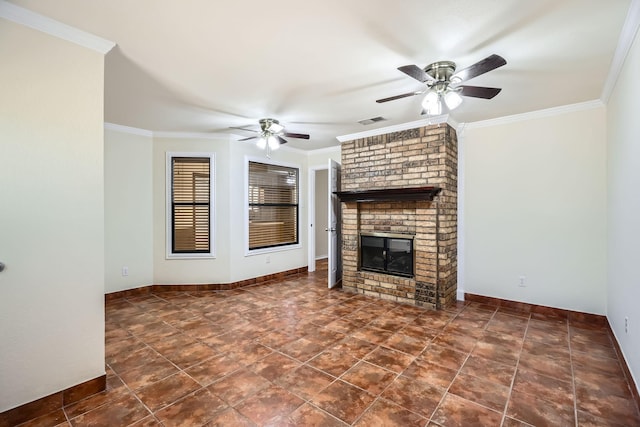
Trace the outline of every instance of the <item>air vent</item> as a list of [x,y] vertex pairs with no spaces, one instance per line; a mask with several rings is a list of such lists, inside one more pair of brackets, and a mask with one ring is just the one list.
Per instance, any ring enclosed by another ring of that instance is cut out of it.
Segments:
[[379,116],[378,117],[374,117],[369,119],[365,119],[357,122],[363,125],[369,125],[377,122],[386,121],[387,119],[383,117]]

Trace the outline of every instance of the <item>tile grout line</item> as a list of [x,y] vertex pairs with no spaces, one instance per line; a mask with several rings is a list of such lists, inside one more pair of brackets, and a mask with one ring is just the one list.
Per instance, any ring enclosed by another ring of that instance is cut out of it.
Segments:
[[[434,415],[440,407],[445,399],[453,383],[460,373],[464,365],[477,345],[478,340],[476,339],[475,343],[471,349],[468,353],[465,359],[458,369],[458,370],[446,388],[441,398],[438,403],[435,407],[428,419],[429,422],[436,422],[432,420]],[[461,313],[469,307],[469,305],[465,305],[462,309],[455,314],[445,325],[442,329],[440,333],[443,333],[446,327],[452,323]],[[486,324],[484,328],[486,330]]]
[[[202,390],[206,389],[212,384],[242,369],[242,367],[229,372],[220,378],[208,385],[204,386],[198,381],[186,372],[186,370],[206,362],[216,356],[211,357],[198,362],[183,369],[154,348],[149,344],[139,335],[127,330],[127,332],[140,341],[148,348],[155,352],[162,358],[172,364],[178,371],[170,374],[147,385],[141,388],[145,388],[178,374],[183,373],[200,386],[199,388],[186,394],[171,402],[158,408],[156,411],[152,411],[141,399],[135,390],[132,390],[129,386],[115,370],[111,368],[113,372],[142,405],[147,409],[152,417],[160,422],[155,414],[163,410],[188,397],[194,395]],[[210,346],[199,339],[192,336],[158,316],[153,316],[159,321],[181,333],[196,340],[196,342],[203,344],[210,348]],[[169,301],[166,301],[180,310],[184,310],[184,308],[179,307]],[[223,400],[229,408],[236,409],[227,402]],[[165,300],[153,294],[156,297],[164,301]],[[218,355],[227,354],[229,353],[218,353]],[[194,318],[200,315],[194,314]],[[122,373],[128,372],[124,370]],[[243,398],[241,401],[247,400]]]
[[511,382],[511,384],[509,388],[509,392],[505,406],[503,417],[501,425],[503,425],[506,420],[507,416],[507,412],[509,405],[513,392],[513,388],[515,384],[516,378],[518,374],[519,366],[525,341],[528,334],[531,318],[530,312],[527,321],[527,325],[525,329],[520,350]]
[[[119,373],[109,365],[107,365],[135,398],[149,413],[156,421],[161,422],[156,416],[157,412],[184,398],[190,394],[181,397],[175,401],[158,409],[158,410],[154,412],[146,405],[138,395],[138,393],[134,390],[122,379],[121,374],[127,372],[126,370],[121,373]],[[178,366],[161,353],[148,344],[145,339],[138,335],[125,329],[130,334],[144,344],[148,348],[158,354],[158,356],[165,360],[174,366],[178,371],[151,383],[144,387],[139,387],[142,389],[162,381],[171,376],[183,372],[197,383],[200,385],[199,383],[185,372]],[[179,331],[180,330],[157,316],[151,315],[155,318],[159,320],[164,324]],[[202,386],[201,388],[195,391],[197,391],[203,388]],[[162,298],[156,297],[158,298],[164,300]],[[204,364],[204,361],[200,362]],[[129,370],[136,369],[133,368]]]
[[[382,346],[385,341],[381,344],[369,343],[377,346],[357,360],[359,361],[337,377],[327,373],[336,379],[323,389],[324,390],[339,380],[367,393],[371,394],[369,391],[342,379],[344,375],[348,372],[355,366],[361,363],[366,363],[384,370],[395,374],[395,376],[385,387],[381,392],[376,395],[374,399],[350,425],[356,424],[367,412],[370,408],[374,406],[377,401],[381,399],[387,401],[381,396],[395,380],[400,377],[406,368],[400,372],[397,373],[379,365],[366,361],[364,358],[368,356],[380,348],[387,348],[393,351],[397,351],[403,354],[413,357],[412,363],[418,357],[395,349]],[[350,331],[341,341],[348,338],[359,339],[353,336],[353,332]],[[318,357],[322,352],[304,363],[311,368],[318,369],[308,364],[311,361]],[[409,325],[412,321],[404,321],[405,325],[392,335],[389,338],[399,332],[405,327]],[[422,415],[416,413],[394,402],[391,402],[410,412],[422,417]],[[360,327],[361,328],[369,325],[376,319],[373,319]],[[344,315],[335,320],[343,319],[348,321]],[[432,338],[429,344],[422,350],[420,354],[432,343]],[[363,310],[366,306],[354,311],[354,313],[358,311]],[[316,407],[310,400],[309,403]],[[390,310],[391,311],[395,310],[395,308]],[[414,322],[417,319],[413,319]]]
[[[500,425],[503,425],[506,418],[506,414],[511,393],[511,389],[513,385],[515,378],[520,357],[524,343],[524,338],[523,336],[522,341],[518,355],[518,360],[516,361],[516,365],[513,376],[512,381],[511,387],[509,389],[509,393],[503,407],[501,421]],[[488,331],[489,323],[494,319],[498,312],[500,306],[498,306],[489,320],[485,328],[485,331]],[[526,327],[525,329],[525,337],[526,335]],[[468,356],[470,357],[471,352]]]
[[571,344],[572,332],[571,327],[570,320],[571,319],[567,318],[567,336],[569,351],[569,357],[571,369],[571,382],[573,394],[574,423],[575,427],[579,427],[578,419],[577,398],[578,400],[576,385],[574,364],[573,357],[573,349]]
[[[389,401],[381,395],[399,378],[408,367],[397,373],[386,368],[367,361],[361,358],[359,362],[367,363],[387,371],[395,374],[395,376],[376,397],[372,403],[357,417],[351,425],[356,424],[373,405],[379,400]],[[433,338],[431,338],[426,346],[419,354],[415,356],[398,350],[392,349],[390,350],[398,351],[404,354],[411,355],[413,359],[409,366],[433,344]],[[425,417],[395,402],[391,401],[391,403],[400,407],[425,419],[429,422],[431,418]],[[378,344],[376,348],[375,348],[365,355],[365,356],[369,355],[382,346],[382,344]],[[408,321],[397,333],[399,333],[404,327],[408,326],[411,321]],[[356,387],[364,391],[366,390],[354,385]],[[348,370],[340,376],[342,376],[350,370]]]
[[[327,318],[331,316],[331,309],[339,308],[344,304],[345,307],[356,308],[356,309],[347,314],[338,315],[334,320],[340,320],[351,321],[344,316],[361,311],[363,314],[367,312],[366,308],[374,305],[373,301],[360,304],[361,299],[353,298],[344,299],[340,298],[330,298],[323,293],[314,291],[306,295],[296,293],[291,301],[291,307],[296,306],[303,309],[299,312],[305,315],[295,316],[296,322],[305,322],[307,314],[312,317],[318,315],[327,316]],[[346,370],[337,376],[329,374],[333,378],[327,387],[335,384],[338,380],[347,382],[344,377],[356,364],[363,363],[371,363],[375,366],[385,371],[392,372],[395,374],[390,381],[382,390],[380,393],[377,393],[372,401],[354,420],[352,424],[358,423],[367,412],[376,404],[383,401],[389,401],[382,396],[397,379],[406,371],[406,367],[398,373],[391,371],[384,367],[372,362],[368,362],[363,359],[381,348],[385,348],[395,352],[396,350],[400,354],[409,355],[412,357],[410,365],[422,354],[435,344],[433,341],[435,337],[429,339],[418,355],[414,356],[410,353],[405,353],[404,351],[390,347],[385,344],[387,340],[399,333],[408,325],[413,321],[403,322],[404,326],[396,330],[391,330],[389,337],[380,341],[380,343],[371,343],[375,346],[364,355],[358,358],[357,361]],[[261,292],[268,288],[256,286],[247,291],[252,297],[269,299],[268,305],[264,307],[260,305],[256,305],[252,302],[242,303],[242,307],[240,315],[246,321],[259,324],[262,319],[268,319],[262,315],[266,315],[268,311],[268,307],[277,308],[277,304],[273,302],[272,298],[273,292]],[[507,398],[502,415],[502,419],[501,424],[504,424],[507,419],[507,411],[513,395],[516,378],[520,365],[526,337],[532,330],[532,316],[529,312],[523,338],[520,346],[520,350],[509,389]],[[569,320],[565,319],[565,328],[568,328],[569,334],[568,333],[569,359],[571,366],[571,375],[574,398],[574,414],[576,426],[578,423],[577,413],[578,409],[577,403],[576,382],[575,357],[583,352],[578,352],[571,344],[571,334],[572,326]],[[344,334],[343,338],[331,344],[332,347],[346,338],[360,339],[353,336],[359,330],[371,324],[376,318],[370,320],[364,325],[353,328],[351,326],[347,332],[328,328],[321,322],[311,322],[314,324],[309,324],[309,328],[323,328],[337,334]],[[442,404],[453,383],[462,375],[462,369],[468,361],[472,353],[478,346],[478,338],[462,362],[455,375],[444,392],[443,396],[435,407],[430,419]],[[198,309],[192,312],[194,317],[202,318],[211,323],[216,324],[213,320],[203,316],[207,307],[206,299],[200,300],[195,300],[191,299],[190,301],[196,303]],[[158,317],[157,313],[153,313],[156,318],[163,321],[166,324],[198,342],[211,348],[218,354],[231,354],[229,353],[220,353],[217,347],[210,346],[198,338],[185,332],[186,330],[181,329],[169,323],[163,318]],[[443,334],[444,328],[448,327],[454,319],[462,319],[465,317],[462,313],[471,305],[467,305],[462,308],[455,311],[448,311],[449,315],[453,314],[453,316],[449,317],[446,324],[440,329],[438,329],[438,335]],[[333,419],[340,420],[338,418],[312,403],[310,399],[302,398],[303,403],[295,409],[289,413],[287,417],[304,405],[307,404],[324,414],[328,415]],[[321,369],[309,365],[324,352],[329,350],[331,347],[325,347],[322,351],[303,362],[298,368],[304,366],[327,373]],[[277,348],[265,345],[257,341],[256,338],[251,338],[251,342],[260,344],[269,349],[272,354],[276,353],[295,360],[300,361],[287,354],[280,351]],[[483,329],[486,334],[489,330],[491,321],[496,318],[499,311],[495,309]],[[177,368],[179,373],[198,365],[204,363],[209,359],[200,360],[196,363],[184,369],[182,369],[169,360],[172,365]],[[182,305],[174,304],[173,298],[169,298],[168,302],[175,306],[179,310],[185,310],[189,303],[185,300]],[[196,381],[201,387],[195,391],[191,392],[171,403],[167,407],[207,387],[202,385]],[[137,394],[121,379],[121,373],[112,372],[126,386],[128,391],[132,392],[137,398]],[[165,355],[157,351],[146,342],[146,340],[141,340],[144,344],[165,359]],[[401,310],[397,306],[389,308],[385,305],[385,313],[390,313],[396,310]],[[245,367],[249,369],[250,364],[241,367],[231,372],[225,374],[224,378]],[[124,327],[118,325],[118,327],[126,331],[131,336],[140,339],[138,335],[130,332]],[[139,306],[144,312],[145,301],[138,301]],[[159,305],[154,305],[151,300],[149,306],[160,311]],[[265,313],[258,313],[251,315],[253,310],[261,310],[265,309]],[[198,298],[202,296],[199,292],[196,296],[185,294],[191,298]],[[348,383],[356,388],[368,393],[368,391],[350,383]],[[422,416],[400,405],[398,405],[411,413]],[[224,309],[232,309],[231,304],[226,304]],[[233,298],[240,297],[243,295],[229,294]],[[492,410],[494,410],[483,405],[476,403],[478,406]],[[271,329],[263,334],[272,333],[275,329]],[[352,301],[353,306],[344,303],[348,301]],[[69,420],[68,415],[65,410],[64,414],[67,420]],[[166,302],[168,301],[155,295],[155,297]],[[283,387],[270,380],[269,381],[279,387]],[[136,305],[129,301],[125,301],[131,305]],[[257,360],[261,360],[269,356],[264,356]],[[150,411],[151,415],[155,420],[155,415]],[[288,388],[284,389],[292,393]],[[452,349],[458,348],[451,347],[446,346]],[[371,342],[368,339],[363,341]],[[221,380],[221,377],[214,382]],[[472,338],[473,334],[468,336]],[[466,320],[474,320],[470,318]],[[336,327],[344,325],[336,325]],[[483,379],[486,377],[478,377]],[[277,347],[282,349],[282,346]],[[92,409],[97,409],[98,407]]]
[[[142,337],[136,334],[129,331],[126,331],[137,339],[143,342],[146,346],[151,348],[153,351],[158,352],[154,349],[147,343],[142,339],[141,340]],[[181,328],[178,328],[170,324],[163,319],[158,319],[161,321],[166,324],[170,327],[179,331],[182,333],[184,333],[185,332],[179,329]],[[309,365],[308,366],[308,362],[314,359],[316,357],[314,357],[305,362],[304,361],[302,366],[306,365],[307,366],[314,369],[316,369]],[[329,307],[336,306],[338,306],[341,302],[339,301],[334,304],[330,304],[329,306],[322,309],[321,311]],[[179,371],[180,372],[184,372],[184,370],[179,367],[169,360],[169,362],[173,364]],[[196,391],[191,393],[184,396],[177,400],[179,400],[186,398],[185,397],[190,395],[198,391],[197,389]],[[375,348],[368,353],[367,354],[367,355],[371,353],[381,346],[377,344],[376,348]],[[334,383],[336,382],[339,377],[334,377],[332,374],[331,376],[335,378],[336,378],[333,382],[329,384],[329,386]],[[225,377],[239,370],[241,368],[238,368],[232,372],[228,373]],[[273,351],[275,351],[277,350],[268,346],[264,346],[266,347]],[[345,338],[348,337],[352,336],[352,334],[348,335],[344,334],[346,335]],[[164,406],[166,407],[170,406],[172,404],[176,402],[172,402],[171,404]],[[166,357],[161,354],[160,354],[162,357],[166,359]],[[130,300],[129,302],[133,305],[135,305]],[[196,314],[194,314],[194,317],[199,316]],[[201,387],[199,390],[200,390],[206,387]],[[302,399],[310,403],[312,403],[308,401],[304,399]],[[199,340],[195,339],[199,342],[201,341]],[[204,361],[203,361],[199,363],[204,363]],[[127,384],[127,388],[130,390],[128,386]],[[158,410],[161,410],[165,407],[162,408]],[[279,352],[281,354],[285,354],[280,352]],[[272,383],[276,385],[278,384]],[[190,336],[189,334],[186,335]],[[207,345],[206,343],[203,344]],[[185,373],[187,372],[184,373],[187,375],[189,375]],[[248,308],[247,312],[249,310]],[[371,322],[372,321],[368,322],[371,323]],[[133,392],[134,394],[136,393],[134,392]],[[230,407],[232,407],[231,404]],[[181,307],[176,307],[179,308]],[[338,317],[341,318],[343,317]],[[176,374],[171,374],[174,375]],[[220,380],[223,378],[219,379]],[[137,393],[136,396],[137,398]]]

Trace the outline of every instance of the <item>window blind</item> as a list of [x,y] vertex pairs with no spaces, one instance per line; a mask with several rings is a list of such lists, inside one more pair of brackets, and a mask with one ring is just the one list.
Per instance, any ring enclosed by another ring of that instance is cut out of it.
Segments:
[[189,158],[185,157],[172,157],[172,253],[204,253],[209,252],[210,246],[210,187],[211,183],[210,168],[210,158],[200,157]]
[[298,243],[298,169],[290,167],[254,162],[249,162],[248,192],[249,212],[249,249],[256,249],[296,244]]

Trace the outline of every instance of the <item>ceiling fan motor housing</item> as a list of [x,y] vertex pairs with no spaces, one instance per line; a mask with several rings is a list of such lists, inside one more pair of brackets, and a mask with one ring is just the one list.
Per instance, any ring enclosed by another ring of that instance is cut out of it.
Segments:
[[279,120],[269,118],[259,119],[259,123],[262,131],[265,131],[270,130],[272,125],[275,124],[279,124]]
[[449,81],[450,78],[454,73],[456,69],[456,64],[451,61],[440,61],[431,64],[425,67],[424,71],[430,76],[436,80],[441,81]]
[[423,69],[427,74],[435,80],[429,84],[429,87],[433,88],[439,93],[445,91],[451,82],[450,80],[456,69],[456,64],[451,61],[439,61],[428,65]]

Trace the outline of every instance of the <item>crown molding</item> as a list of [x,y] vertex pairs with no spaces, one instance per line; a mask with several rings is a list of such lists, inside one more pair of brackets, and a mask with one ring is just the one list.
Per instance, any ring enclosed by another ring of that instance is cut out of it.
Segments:
[[473,129],[513,123],[533,119],[555,116],[568,113],[588,110],[597,108],[604,107],[604,103],[600,99],[590,101],[545,109],[507,116],[481,121],[466,123],[464,127],[466,129]]
[[[223,139],[228,140],[235,135],[224,133],[181,132],[174,132],[164,131],[156,132],[148,130],[105,122],[104,125],[104,129],[117,132],[154,138],[174,138],[197,139],[209,139],[218,140]],[[292,152],[296,152],[308,155],[309,151],[284,145],[278,149],[285,151]],[[332,148],[339,148],[339,147],[329,147]]]
[[104,129],[121,133],[133,134],[134,135],[149,137],[153,137],[153,132],[148,130],[133,127],[125,126],[107,122],[104,122]]
[[339,136],[336,137],[338,141],[343,142],[369,137],[381,135],[405,130],[437,124],[447,123],[448,115],[441,115],[411,122],[403,123],[395,125],[383,127],[361,132]]
[[0,17],[4,18],[8,20],[34,29],[59,38],[96,51],[104,55],[110,51],[115,45],[115,43],[105,39],[39,14],[11,3],[5,0],[0,0]]
[[640,26],[640,0],[632,0],[619,38],[618,43],[600,99],[604,104],[608,103],[610,97],[615,87],[618,78],[622,70],[625,61]]
[[105,122],[103,127],[107,130],[136,135],[157,138],[178,138],[201,139],[221,139],[222,137],[227,138],[228,134],[207,133],[189,132],[184,132],[154,131],[133,127],[126,126],[113,123]]
[[450,114],[447,118],[446,123],[457,131],[458,131],[458,129],[461,125],[460,123],[455,120]]

